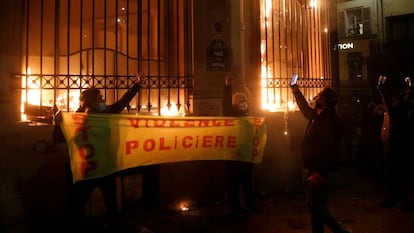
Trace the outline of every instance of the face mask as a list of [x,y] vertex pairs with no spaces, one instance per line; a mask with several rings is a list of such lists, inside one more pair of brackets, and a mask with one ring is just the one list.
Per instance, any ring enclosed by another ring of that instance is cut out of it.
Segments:
[[105,102],[101,102],[97,104],[97,110],[100,112],[105,112],[107,108],[107,106]]
[[238,105],[239,110],[243,111],[247,111],[248,107],[248,106],[247,102],[244,101]]

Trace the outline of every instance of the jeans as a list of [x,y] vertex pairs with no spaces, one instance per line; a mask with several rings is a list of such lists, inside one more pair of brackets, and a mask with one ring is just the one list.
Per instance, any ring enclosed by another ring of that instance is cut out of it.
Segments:
[[322,184],[317,186],[308,181],[308,177],[313,173],[307,169],[304,169],[304,176],[305,192],[307,201],[307,205],[310,212],[311,221],[312,227],[312,233],[323,233],[325,225],[329,227],[334,233],[343,233],[348,232],[338,221],[334,215],[329,211],[328,204],[329,194],[335,185],[336,175],[335,173],[330,173],[326,175],[323,175],[325,182]]

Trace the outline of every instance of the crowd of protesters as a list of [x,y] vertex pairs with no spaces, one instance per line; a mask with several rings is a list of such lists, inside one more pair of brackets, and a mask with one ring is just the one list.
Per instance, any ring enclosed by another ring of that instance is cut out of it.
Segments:
[[341,104],[338,109],[344,130],[343,149],[342,161],[354,167],[362,175],[372,179],[385,185],[386,189],[385,198],[383,202],[379,203],[379,207],[386,208],[393,208],[395,207],[406,210],[411,208],[407,195],[412,176],[409,172],[410,168],[414,161],[412,154],[412,143],[414,131],[414,98],[412,92],[411,77],[392,77],[380,76],[378,84],[371,98],[361,102],[355,101],[352,107],[346,103]]
[[[385,200],[377,205],[383,208],[398,208],[406,210],[411,209],[408,194],[410,179],[409,169],[414,160],[411,151],[414,129],[414,99],[411,90],[411,80],[408,76],[402,81],[385,82],[385,76],[381,76],[376,93],[380,98],[373,98],[365,103],[358,101],[348,104],[338,104],[339,97],[335,91],[328,87],[322,90],[315,99],[315,107],[307,102],[296,84],[291,85],[292,91],[300,110],[309,121],[308,126],[305,130],[302,152],[302,156],[304,168],[304,181],[312,225],[313,233],[324,232],[324,226],[330,227],[333,232],[349,233],[350,231],[343,227],[330,212],[328,208],[328,193],[338,167],[341,162],[354,167],[364,175],[386,184]],[[228,203],[232,215],[239,216],[244,216],[256,211],[255,198],[252,179],[253,164],[247,162],[227,161],[226,166]],[[119,226],[119,220],[115,197],[115,181],[113,175],[103,178],[68,186],[70,191],[68,207],[72,218],[76,218],[73,223],[78,224],[82,221],[84,206],[92,191],[97,187],[102,187],[108,213],[108,220],[116,230]],[[99,90],[93,89],[84,91],[81,96],[82,104],[78,112],[119,113],[139,91],[141,81],[139,76],[136,84],[122,99],[113,105],[106,105]],[[248,115],[247,97],[241,93],[232,93],[232,78],[226,77],[224,87],[223,112],[225,116],[236,116],[240,117]],[[244,192],[244,204],[241,199],[240,191]]]

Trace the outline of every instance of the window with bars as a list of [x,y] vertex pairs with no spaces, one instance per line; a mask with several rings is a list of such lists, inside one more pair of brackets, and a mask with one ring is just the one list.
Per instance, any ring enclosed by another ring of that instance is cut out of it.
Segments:
[[372,33],[371,29],[370,8],[368,7],[358,7],[354,8],[350,8],[340,12],[339,11],[338,18],[339,37],[352,37],[371,34]]
[[414,39],[414,13],[409,14],[396,16],[390,16],[386,18],[386,28],[387,42],[392,43],[399,43],[404,42],[408,45],[411,46],[412,42]]
[[261,57],[262,105],[262,109],[266,109],[272,112],[285,112],[297,109],[290,88],[290,81],[293,74],[299,74],[298,84],[303,90],[304,96],[311,100],[322,88],[331,85],[330,48],[330,44],[328,31],[329,25],[329,1],[325,0],[300,1],[296,0],[260,0],[261,50]]
[[142,89],[124,112],[140,114],[165,115],[183,115],[192,112],[193,61],[192,40],[192,0],[54,0],[25,0],[25,20],[22,71],[18,76],[21,80],[21,98],[22,120],[29,120],[50,123],[54,112],[58,110],[67,111],[75,111],[78,107],[78,97],[82,90],[90,88],[99,88],[109,105],[119,99],[133,83],[137,74],[143,75]]

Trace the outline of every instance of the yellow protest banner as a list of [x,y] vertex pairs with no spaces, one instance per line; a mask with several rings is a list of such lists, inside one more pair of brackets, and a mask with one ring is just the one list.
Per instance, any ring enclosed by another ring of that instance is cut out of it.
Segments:
[[197,160],[234,160],[258,163],[262,161],[263,154],[267,139],[267,126],[264,117],[173,117],[143,116],[124,114],[103,114],[69,113],[62,113],[63,120],[60,125],[64,134],[67,143],[71,164],[74,182],[101,177],[125,169],[147,165]]

